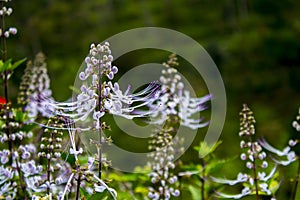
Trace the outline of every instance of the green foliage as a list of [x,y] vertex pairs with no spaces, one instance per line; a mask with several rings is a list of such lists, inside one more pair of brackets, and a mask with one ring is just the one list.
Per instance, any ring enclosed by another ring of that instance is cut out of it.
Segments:
[[12,64],[12,59],[9,59],[4,62],[1,59],[0,62],[0,73],[4,73],[5,71],[9,71],[11,72],[17,68],[19,66],[26,61],[26,58],[22,59],[13,63]]
[[89,200],[98,200],[100,199],[103,200],[101,199],[106,200],[110,200],[114,198],[110,198],[110,195],[108,191],[106,190],[100,193],[96,193],[87,198]]
[[194,147],[195,150],[199,152],[198,153],[200,159],[211,153],[213,153],[216,149],[217,147],[221,145],[222,141],[218,141],[212,146],[211,146],[205,142],[200,142],[199,146]]
[[[193,164],[183,165],[182,170],[192,172],[190,177],[182,176],[183,197],[187,199],[201,199],[201,180],[208,180],[209,174],[219,174],[225,171],[222,167],[225,163],[233,162],[231,171],[240,171],[241,167],[237,166],[238,161],[231,159],[221,159],[217,157],[229,157],[236,154],[234,145],[238,140],[235,136],[238,124],[235,114],[241,102],[247,101],[252,103],[254,109],[263,111],[257,114],[259,133],[282,145],[289,136],[290,130],[289,125],[293,118],[294,110],[299,103],[300,63],[299,56],[300,42],[299,38],[300,30],[299,15],[300,1],[270,1],[252,0],[230,1],[226,0],[214,1],[142,1],[138,2],[130,0],[118,1],[85,1],[75,0],[71,2],[55,0],[49,1],[31,0],[31,4],[25,1],[14,1],[10,3],[18,10],[10,20],[15,22],[18,27],[22,27],[22,36],[9,43],[9,56],[18,58],[31,55],[41,50],[45,51],[49,59],[49,69],[51,77],[56,79],[51,84],[56,98],[66,100],[73,91],[60,85],[72,85],[78,68],[87,52],[87,46],[93,41],[101,41],[113,34],[133,28],[147,26],[154,26],[170,28],[183,32],[200,42],[209,52],[220,69],[227,89],[228,103],[227,121],[222,136],[223,144],[218,143],[212,147],[203,142],[194,148],[198,153],[199,157],[193,155],[192,150],[185,154],[186,159]],[[138,173],[132,174],[120,174],[111,171],[107,179],[116,180],[111,183],[118,188],[118,195],[120,199],[131,199],[128,189],[139,198],[145,197],[147,193],[147,175]],[[15,72],[15,76],[11,77],[10,98],[14,104],[18,84],[23,71],[20,67],[25,59],[14,62],[10,58],[4,62],[0,60],[0,75],[6,71]],[[157,61],[160,57],[154,54],[148,54],[132,58],[124,56],[122,64],[124,73],[137,63],[142,63],[151,60]],[[12,108],[15,122],[23,123],[28,120],[27,114],[16,108]],[[80,195],[90,199],[109,198],[106,192],[90,196],[81,188]],[[282,196],[278,199],[286,199],[291,188],[283,185],[281,190]],[[75,159],[64,152],[61,157],[73,166]],[[36,125],[26,124],[21,127],[25,131],[33,130],[37,134]],[[206,184],[204,188],[207,194],[212,194],[214,185]],[[276,191],[280,185],[278,181],[272,179],[270,185]],[[288,177],[296,170],[284,170],[280,172]],[[86,163],[87,157],[83,156],[79,158],[81,164]],[[182,72],[188,75],[193,73],[189,70],[183,68]],[[0,120],[0,128],[6,124],[6,120]],[[140,172],[148,170],[140,168]],[[215,150],[219,145],[219,151]],[[1,85],[4,80],[0,79]]]

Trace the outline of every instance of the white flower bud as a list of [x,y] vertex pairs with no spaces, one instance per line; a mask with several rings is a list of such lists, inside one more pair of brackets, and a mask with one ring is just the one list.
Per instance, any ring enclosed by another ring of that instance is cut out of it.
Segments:
[[254,160],[254,159],[253,155],[249,155],[249,160],[253,162]]
[[13,27],[9,28],[9,33],[13,35],[16,35],[17,33],[17,29]]
[[266,157],[266,153],[264,152],[263,152],[259,154],[258,157],[261,161],[262,160]]
[[244,140],[243,139],[240,143],[240,148],[245,148],[246,146],[246,144]]
[[297,121],[293,121],[292,126],[295,128],[297,128],[298,124]]
[[297,143],[297,141],[291,139],[290,141],[289,139],[289,146],[294,147]]
[[4,34],[5,37],[8,38],[9,38],[9,31],[5,31]]
[[6,13],[9,17],[11,15],[13,11],[12,8],[8,8],[6,12]]
[[240,157],[241,159],[242,160],[246,160],[247,157],[245,153],[242,153]]
[[263,161],[262,165],[260,166],[263,168],[267,168],[268,166],[268,165],[267,161]]
[[248,169],[252,169],[253,167],[253,163],[249,162],[248,163],[247,161],[246,166]]
[[180,192],[177,188],[172,194],[173,196],[178,197],[180,194]]

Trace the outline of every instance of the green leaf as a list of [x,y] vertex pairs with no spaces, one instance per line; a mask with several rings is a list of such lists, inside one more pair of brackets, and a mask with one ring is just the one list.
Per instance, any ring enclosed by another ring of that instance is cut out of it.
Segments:
[[211,174],[220,170],[221,170],[224,164],[231,162],[237,158],[236,156],[232,158],[218,160],[214,160],[210,161],[206,167],[206,172],[207,174]]
[[73,165],[75,163],[75,159],[74,156],[69,156],[68,150],[67,152],[63,152],[61,155],[62,159],[66,160],[69,164]]
[[205,142],[200,142],[199,146],[193,148],[198,151],[199,155],[199,158],[202,158],[209,154],[213,153],[216,149],[222,142],[223,141],[219,141],[212,146],[211,146],[204,141]]
[[25,62],[27,58],[24,58],[20,60],[15,62],[11,65],[10,64],[9,68],[6,69],[12,71],[19,66],[24,62]]
[[1,59],[0,66],[0,73],[2,73],[6,71],[11,65],[12,59],[9,59],[3,63],[3,62]]
[[277,180],[272,180],[269,185],[269,189],[273,194],[278,190],[280,186],[280,182],[276,181]]
[[80,196],[82,197],[89,198],[90,196],[90,195],[85,189],[81,188],[80,189]]
[[93,194],[90,198],[87,199],[90,200],[101,200],[99,199],[104,200],[110,199],[108,197],[110,196],[109,192],[106,190],[104,190],[104,191],[100,193],[97,193]]
[[195,187],[190,185],[189,187],[188,185],[188,188],[192,196],[192,199],[195,200],[202,200],[202,198],[200,193],[200,191],[201,193],[200,188],[195,188]]
[[[0,127],[2,127],[5,123],[5,121],[0,120]],[[0,134],[2,131],[1,129]]]
[[13,112],[16,117],[15,118],[16,121],[19,122],[24,122],[26,119],[26,114],[21,111],[23,110],[19,109],[12,109]]
[[83,165],[86,163],[88,163],[88,156],[86,155],[82,155],[84,156],[79,156],[78,159],[80,164]]

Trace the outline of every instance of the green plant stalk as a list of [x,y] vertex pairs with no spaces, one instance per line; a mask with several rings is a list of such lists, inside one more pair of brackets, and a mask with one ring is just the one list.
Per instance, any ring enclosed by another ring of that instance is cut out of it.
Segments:
[[[81,172],[79,172],[77,182],[76,194],[76,198],[74,199],[79,200],[80,198],[80,191],[81,177]],[[78,167],[80,171],[80,165],[79,168],[77,165],[77,169]]]
[[298,167],[297,174],[294,186],[292,193],[291,200],[295,200],[296,198],[297,191],[300,175],[300,161],[298,158]]
[[[13,145],[12,141],[10,137],[11,133],[10,135],[9,115],[9,111],[7,107],[9,101],[8,94],[8,81],[9,71],[7,70],[5,70],[4,75],[4,92],[6,104],[5,112],[6,118],[6,122],[8,141],[8,146],[9,150],[11,153],[9,159],[9,163],[12,167],[13,161],[13,157],[12,159],[13,151]],[[7,58],[7,54],[6,39],[4,35],[5,29],[5,16],[4,12],[2,16],[1,14],[1,31],[2,29],[1,43],[2,61],[5,62]],[[16,158],[16,168],[19,174],[19,180],[22,191],[24,195],[24,200],[27,200],[26,187],[23,180],[23,176],[19,165],[19,162]],[[4,8],[4,4],[2,0],[0,3],[0,8]]]
[[[12,144],[12,142],[10,137],[10,133],[9,116],[9,110],[7,109],[7,105],[9,101],[8,96],[8,78],[9,74],[8,70],[5,70],[4,75],[4,92],[6,104],[5,111],[6,118],[6,122],[8,141],[8,147],[11,153],[13,149]],[[1,16],[1,28],[2,32],[1,39],[1,43],[2,61],[4,62],[6,61],[7,53],[6,43],[6,39],[3,33],[4,33],[5,29],[5,18],[4,14],[2,15]],[[13,162],[13,160],[11,154],[9,158],[9,162],[11,166]],[[0,3],[0,7],[1,9],[4,5],[3,1],[1,1]]]
[[[256,199],[259,200],[260,200],[259,192],[258,181],[257,174],[256,163],[256,159],[254,155],[253,157],[253,171],[255,190]],[[252,145],[251,146],[251,151],[253,152],[255,151],[253,141],[252,143],[252,138],[253,137],[249,136],[249,141],[250,141]]]
[[203,159],[201,164],[202,166],[202,177],[200,177],[201,185],[201,194],[202,200],[205,200],[205,179],[204,181],[205,173],[205,165],[206,165],[204,160]]
[[24,195],[23,197],[24,199],[25,200],[29,199],[27,198],[26,189],[26,184],[23,183],[25,183],[23,179],[23,174],[21,170],[19,164],[19,162],[16,157],[16,168],[18,172],[19,176],[19,180],[22,191]]
[[[51,156],[48,160],[47,158],[47,180],[49,183],[50,184],[51,182],[51,169],[50,171],[51,163]],[[54,136],[53,132],[49,133],[51,134],[51,142],[49,144],[49,148],[52,144],[53,146]],[[50,195],[50,185],[47,187],[47,194]],[[50,148],[47,150],[51,150]]]
[[[47,180],[49,183],[50,185],[50,171],[51,173],[50,168],[50,164],[51,158],[47,160]],[[51,185],[47,186],[47,194],[50,195],[50,186]]]

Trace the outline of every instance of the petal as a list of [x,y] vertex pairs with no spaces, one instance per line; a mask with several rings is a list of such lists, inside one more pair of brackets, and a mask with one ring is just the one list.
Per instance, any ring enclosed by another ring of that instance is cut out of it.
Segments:
[[290,147],[287,147],[282,151],[279,150],[270,145],[265,139],[261,139],[260,141],[259,139],[259,144],[264,148],[273,153],[274,153],[279,156],[286,156],[290,150]]

